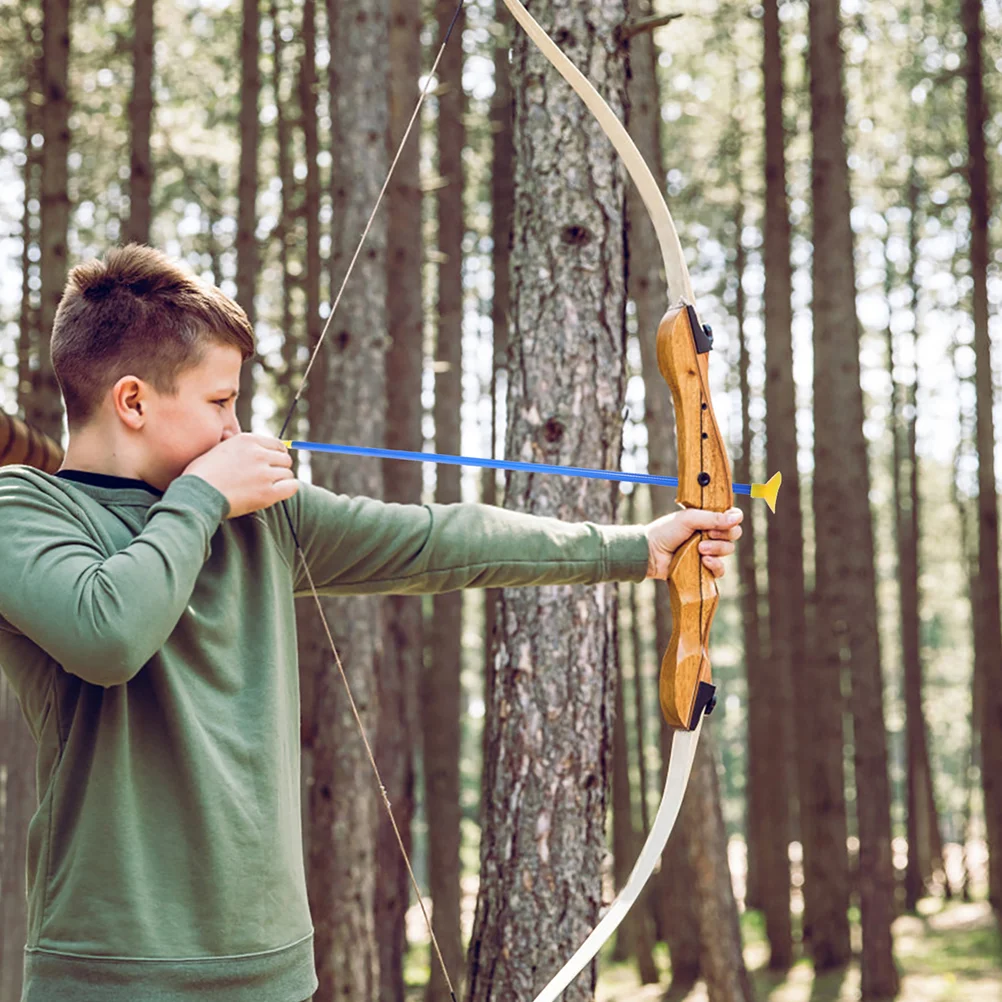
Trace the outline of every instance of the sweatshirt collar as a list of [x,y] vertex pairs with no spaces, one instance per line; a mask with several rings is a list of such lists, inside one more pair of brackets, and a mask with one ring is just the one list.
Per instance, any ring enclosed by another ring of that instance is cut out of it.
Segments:
[[97,487],[113,489],[137,489],[146,491],[160,497],[164,493],[141,479],[126,478],[86,471],[68,470],[62,470],[54,475],[58,478]]

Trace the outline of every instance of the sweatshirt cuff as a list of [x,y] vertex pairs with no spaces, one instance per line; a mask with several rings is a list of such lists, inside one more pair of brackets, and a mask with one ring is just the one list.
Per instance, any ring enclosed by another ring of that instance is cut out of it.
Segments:
[[160,501],[149,509],[151,516],[157,508],[165,505],[174,508],[178,506],[194,510],[203,518],[210,537],[229,514],[230,504],[224,495],[202,478],[195,475],[184,475],[171,482]]
[[602,527],[604,547],[604,567],[603,580],[640,582],[646,578],[649,560],[649,546],[645,525],[608,525]]

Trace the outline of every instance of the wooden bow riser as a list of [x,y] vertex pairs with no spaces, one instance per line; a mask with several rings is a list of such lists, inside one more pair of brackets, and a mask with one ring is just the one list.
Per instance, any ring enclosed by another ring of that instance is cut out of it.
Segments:
[[[679,483],[677,502],[683,506],[723,512],[733,505],[730,465],[710,401],[708,377],[709,333],[700,329],[693,308],[682,306],[669,311],[660,323],[657,335],[657,355],[660,370],[672,392],[677,430]],[[669,571],[668,583],[673,622],[671,639],[662,661],[659,690],[663,714],[670,727],[692,730],[713,694],[708,638],[720,595],[713,575],[703,564],[698,547],[704,534],[696,533],[675,552]]]

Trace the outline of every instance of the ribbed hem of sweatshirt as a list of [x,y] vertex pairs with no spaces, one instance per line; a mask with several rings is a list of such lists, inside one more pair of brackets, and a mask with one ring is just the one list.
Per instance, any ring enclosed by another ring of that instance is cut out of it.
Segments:
[[612,581],[640,581],[646,578],[649,559],[649,547],[645,527],[638,525],[609,525],[601,527],[605,546],[605,572],[602,579]]
[[34,949],[25,951],[23,1002],[200,1002],[303,1002],[312,996],[318,985],[314,967],[313,939],[311,935],[287,947],[265,953],[242,956],[191,960],[138,960],[73,956]]

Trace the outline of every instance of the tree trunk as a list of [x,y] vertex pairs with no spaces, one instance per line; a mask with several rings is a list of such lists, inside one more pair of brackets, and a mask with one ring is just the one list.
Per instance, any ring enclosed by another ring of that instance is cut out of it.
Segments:
[[148,244],[150,239],[151,213],[151,201],[153,174],[150,145],[153,105],[152,83],[154,68],[154,0],[136,0],[133,12],[133,85],[129,108],[130,133],[131,139],[129,196],[129,216],[125,229],[125,241]]
[[[620,649],[616,671],[615,713],[613,735],[612,815],[614,875],[617,894],[627,881],[646,835],[646,827],[639,835],[634,827],[628,739],[624,697],[624,680],[622,668],[622,653]],[[658,983],[658,973],[652,954],[653,945],[649,907],[644,907],[644,901],[638,901],[623,920],[617,932],[612,960],[621,962],[631,957],[636,958],[642,984]]]
[[[914,912],[935,871],[942,872],[942,853],[940,847],[938,862],[934,861],[939,843],[937,815],[932,793],[932,781],[922,695],[922,672],[920,633],[920,604],[918,460],[916,445],[916,415],[918,338],[916,321],[908,340],[899,335],[905,359],[903,364],[895,359],[895,336],[890,326],[887,331],[891,393],[889,421],[892,438],[892,463],[893,503],[899,560],[900,616],[903,670],[903,689],[906,718],[907,831],[908,849],[904,883],[905,909]],[[918,186],[914,170],[909,176],[909,208],[908,241],[910,252],[909,286],[912,296],[912,315],[918,317],[920,284],[916,269],[918,262]],[[892,261],[886,256],[888,297],[895,287]],[[900,374],[909,373],[905,391],[906,410],[901,407]]]
[[[422,232],[422,199],[419,175],[419,135],[412,134],[403,148],[387,194],[388,236],[387,316],[390,345],[386,359],[386,386],[395,388],[387,397],[386,447],[419,452],[423,447],[421,389],[423,361],[422,240],[414,238]],[[412,844],[411,828],[415,807],[415,769],[413,751],[418,738],[416,686],[422,671],[423,629],[421,596],[390,596],[384,600],[384,652],[378,681],[380,714],[377,728],[377,760],[383,763],[383,777],[408,854]],[[379,948],[380,1002],[405,1002],[403,966],[407,946],[405,918],[411,891],[406,866],[385,811],[380,818],[376,853],[375,930]],[[407,0],[392,0],[390,27],[390,153],[396,153],[418,97],[418,82],[421,70],[421,9]],[[382,465],[386,500],[404,503],[420,503],[422,494],[422,466],[414,463],[387,461]]]
[[5,772],[5,810],[3,816],[3,850],[0,861],[0,1001],[15,1002],[21,997],[24,948],[26,942],[27,914],[25,877],[28,825],[37,805],[34,775],[35,761],[35,744],[22,716],[20,706],[5,678],[0,677],[0,762]]
[[[613,586],[504,590],[500,603],[496,675],[487,714],[489,758],[485,764],[481,881],[470,953],[469,1002],[531,997],[581,942],[597,918],[610,767],[616,601]],[[598,465],[618,461],[622,421],[625,303],[622,209],[625,194],[616,155],[596,122],[522,32],[516,34],[511,70],[515,105],[515,205],[512,268],[511,380],[508,392],[508,454],[551,463]],[[623,14],[620,0],[536,11],[546,28],[563,38],[570,57],[586,64],[620,114],[624,96],[623,64],[614,37]],[[598,482],[510,474],[505,506],[544,515],[612,523],[616,490]],[[562,997],[568,1002],[592,998],[594,971],[577,979]]]
[[42,97],[39,91],[41,72],[40,54],[30,26],[26,23],[24,42],[27,54],[24,60],[24,133],[27,138],[23,174],[24,193],[21,230],[22,242],[21,267],[22,275],[17,358],[17,406],[25,413],[33,390],[32,362],[37,358],[39,337],[39,313],[37,293],[32,291],[32,279],[37,279],[39,246],[38,237],[39,219],[37,209],[32,213],[31,203],[40,199],[41,153],[30,140],[38,132],[42,118],[40,108]]
[[[790,891],[789,841],[789,790],[786,785],[786,753],[783,729],[777,722],[771,671],[764,655],[759,616],[759,593],[756,575],[755,530],[754,511],[743,521],[744,535],[738,553],[743,633],[748,690],[748,789],[747,820],[749,870],[754,869],[770,947],[769,967],[773,970],[787,970],[793,961]],[[752,441],[750,392],[748,376],[749,356],[745,329],[746,309],[744,291],[746,256],[740,235],[744,230],[744,191],[739,185],[736,207],[735,311],[740,345],[739,371],[742,417],[741,453],[735,465],[735,477],[741,482],[752,483]]]
[[[508,59],[512,24],[505,18],[494,25],[494,92],[491,102],[492,159],[491,188],[492,219],[491,223],[493,290],[491,309],[493,348],[491,383],[491,457],[498,457],[499,401],[507,386],[508,320],[510,309],[510,263],[513,205],[513,156],[512,123],[513,104]],[[485,644],[484,703],[490,705],[493,684],[498,591],[490,588],[485,595]],[[484,503],[495,504],[497,496],[497,476],[494,470],[484,470],[482,498]],[[487,761],[486,745],[482,751],[482,760]],[[486,741],[487,728],[482,733]]]
[[[845,840],[840,699],[830,703],[816,699],[814,688],[827,680],[815,675],[819,663],[808,656],[805,641],[807,635],[803,524],[798,466],[796,389],[793,377],[791,236],[786,185],[783,67],[784,61],[777,0],[764,0],[765,200],[764,234],[767,434],[766,439],[767,475],[781,470],[784,480],[782,516],[767,521],[769,624],[770,647],[763,678],[774,718],[780,721],[784,747],[768,751],[770,768],[795,780],[804,873],[803,941],[816,961],[821,958],[823,967],[845,962],[849,952],[847,905],[848,869]],[[789,817],[789,808],[776,802],[775,817]],[[825,839],[829,811],[835,830]],[[815,936],[815,915],[821,923]],[[790,754],[795,739],[797,754]],[[818,940],[817,954],[811,944]]]
[[303,38],[300,69],[299,94],[306,164],[303,209],[306,225],[305,270],[306,342],[311,354],[321,334],[320,301],[321,269],[320,236],[320,179],[318,162],[319,148],[317,113],[317,83],[315,63],[316,41],[316,0],[303,0]]
[[[816,517],[817,606],[823,687],[814,697],[837,706],[841,672],[850,667],[859,850],[859,892],[862,929],[861,986],[863,998],[876,999],[896,995],[899,985],[890,927],[895,913],[886,740],[878,628],[867,454],[864,434],[847,157],[844,135],[845,107],[837,5],[817,2],[810,6],[810,47],[813,219],[815,450],[814,506]],[[849,942],[843,937],[845,892],[835,880],[829,885],[831,922],[813,929],[812,949],[817,967],[845,963]],[[836,837],[845,823],[841,802],[828,830]],[[841,845],[835,842],[831,849],[841,855]],[[839,751],[837,746],[827,745],[828,754]]]
[[978,535],[978,586],[973,618],[976,675],[980,676],[982,700],[980,708],[981,770],[989,861],[989,900],[1002,921],[1002,657],[1002,614],[1000,608],[998,507],[994,460],[993,385],[987,283],[988,253],[989,185],[985,135],[987,104],[983,85],[981,4],[976,0],[962,0],[961,20],[966,39],[966,116],[968,149],[969,204],[971,223],[970,259],[977,395],[977,453],[979,462]]
[[744,960],[737,907],[733,892],[727,852],[727,840],[720,799],[713,723],[706,722],[703,727],[686,796],[688,819],[691,826],[688,844],[694,882],[689,891],[697,910],[701,934],[701,974],[706,983],[709,1002],[753,1002],[755,995]]
[[[286,413],[291,404],[298,382],[297,359],[301,340],[293,319],[293,288],[295,280],[290,270],[290,250],[297,245],[296,228],[297,211],[294,202],[295,183],[292,159],[293,152],[289,116],[289,99],[285,92],[285,43],[282,37],[283,27],[279,0],[270,0],[269,12],[272,24],[272,98],[276,109],[275,132],[278,175],[281,185],[278,222],[272,233],[278,244],[278,253],[281,276],[281,317],[280,321],[282,366],[275,376],[275,400],[281,414]],[[298,469],[298,456],[294,456],[294,469]]]
[[[259,0],[242,0],[243,16],[241,38],[241,92],[239,122],[240,144],[236,249],[237,254],[236,283],[236,300],[246,313],[252,328],[256,322],[255,299],[259,258],[256,230],[257,223],[256,202],[258,183],[258,166],[257,159],[260,136],[258,104],[261,84],[259,64],[260,54],[260,21]],[[250,431],[254,388],[254,358],[245,362],[241,369],[240,394],[236,404],[241,430]]]
[[25,419],[39,431],[59,441],[62,437],[62,407],[59,389],[51,363],[50,346],[52,326],[67,274],[67,240],[70,205],[68,193],[68,156],[70,140],[69,123],[68,68],[70,44],[69,27],[69,0],[43,0],[42,120],[44,140],[42,150],[40,248],[41,295],[38,367],[34,374],[33,392],[26,402]]
[[[633,184],[627,185],[629,293],[635,304],[645,392],[645,423],[648,434],[648,472],[657,476],[677,473],[674,421],[667,388],[660,375],[655,352],[655,334],[667,306],[661,256],[653,225]],[[678,889],[693,884],[687,849],[688,833],[683,815],[664,852],[660,874],[655,876],[655,905],[659,937],[667,942],[671,955],[673,991],[691,986],[699,975],[699,945],[698,924],[691,895],[678,893]],[[630,134],[663,189],[665,174],[662,151],[660,102],[653,39],[647,31],[631,36],[628,86]],[[656,588],[655,611],[657,655],[666,650],[671,634],[671,613],[667,587]],[[669,487],[650,486],[652,514],[658,515],[674,509],[674,497]],[[630,6],[631,21],[651,14],[650,0],[634,0]],[[662,720],[662,785],[667,767],[670,734]]]
[[998,502],[994,460],[995,432],[992,410],[994,404],[990,336],[988,328],[988,232],[989,204],[988,161],[985,148],[985,124],[988,114],[983,77],[981,47],[981,4],[974,0],[962,0],[961,17],[966,43],[968,176],[970,184],[972,309],[974,317],[974,350],[977,364],[978,528],[978,599],[974,608],[974,645],[975,673],[981,678],[981,780],[984,793],[985,829],[988,845],[988,898],[1002,920],[1002,657],[1002,627],[999,608],[999,555]]
[[[378,990],[378,960],[374,923],[374,870],[379,808],[376,786],[341,679],[316,633],[312,637],[319,654],[311,660],[312,702],[317,721],[312,736],[311,832],[308,871],[319,983],[317,1002],[345,999],[362,1002],[374,999]],[[333,218],[338,221],[332,232],[331,289],[339,289],[387,172],[388,91],[381,71],[387,53],[389,4],[364,0],[327,0],[330,49],[329,78],[332,146],[331,189]],[[387,277],[387,216],[382,212],[376,214],[355,271],[346,287],[325,348],[326,362],[310,379],[311,432],[322,439],[379,447],[384,444],[386,397],[385,373]],[[365,732],[375,733],[382,624],[380,600],[362,598],[323,600],[348,677]],[[314,459],[313,481],[336,492],[381,497],[383,484],[379,463],[323,463]]]
[[[445,966],[458,991],[463,957],[460,921],[460,856],[461,828],[459,759],[462,694],[461,675],[462,591],[434,596],[430,652],[421,692],[424,751],[423,759],[428,840],[429,880],[433,909],[433,925]],[[464,190],[462,155],[465,144],[462,36],[466,18],[461,11],[454,29],[454,44],[446,46],[438,71],[438,163],[441,182],[437,199],[438,252],[437,331],[434,416],[436,451],[446,454],[461,453],[462,357]],[[449,504],[461,501],[459,466],[443,465],[437,468],[436,503]],[[433,953],[426,1000],[433,1002],[447,993],[443,973]],[[452,0],[437,0],[436,13],[439,37],[445,37],[455,9]]]

